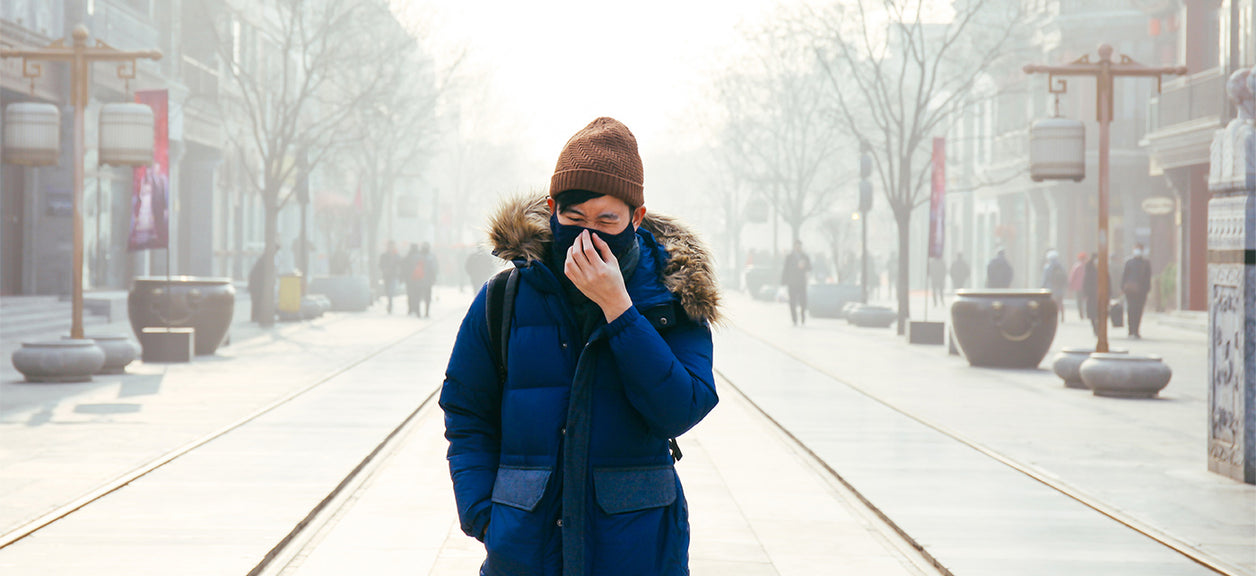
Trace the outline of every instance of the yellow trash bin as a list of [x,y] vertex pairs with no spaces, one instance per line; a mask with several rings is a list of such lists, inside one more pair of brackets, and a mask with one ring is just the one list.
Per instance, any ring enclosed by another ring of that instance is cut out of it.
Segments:
[[282,315],[299,317],[301,312],[302,290],[302,284],[300,274],[293,273],[280,276],[279,285],[278,312]]

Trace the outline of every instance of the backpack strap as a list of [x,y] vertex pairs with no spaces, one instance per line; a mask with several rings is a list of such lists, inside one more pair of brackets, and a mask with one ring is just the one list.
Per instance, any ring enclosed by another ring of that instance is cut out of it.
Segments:
[[486,319],[493,359],[500,384],[505,382],[509,335],[513,312],[515,296],[517,292],[519,274],[517,268],[512,267],[496,274],[488,281],[487,296]]

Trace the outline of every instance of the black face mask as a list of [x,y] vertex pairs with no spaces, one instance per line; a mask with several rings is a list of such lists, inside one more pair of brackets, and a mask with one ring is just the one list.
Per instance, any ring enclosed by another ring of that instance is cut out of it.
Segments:
[[636,228],[629,223],[621,233],[612,235],[592,229],[576,225],[564,225],[559,222],[556,214],[551,216],[550,226],[554,237],[553,250],[554,257],[560,262],[565,260],[567,251],[573,246],[577,238],[583,231],[587,230],[592,234],[597,234],[610,248],[616,258],[622,260],[627,253],[636,245]]

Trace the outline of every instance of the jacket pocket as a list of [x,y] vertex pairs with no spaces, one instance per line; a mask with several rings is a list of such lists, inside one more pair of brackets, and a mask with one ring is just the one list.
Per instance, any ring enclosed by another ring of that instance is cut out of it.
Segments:
[[530,512],[534,510],[544,494],[551,472],[549,468],[531,468],[499,467],[494,485],[491,499],[493,503],[502,504]]
[[643,468],[617,468],[597,469],[593,471],[594,488],[598,505],[608,514],[615,514],[631,512],[670,505],[677,499],[676,478],[674,469],[670,466]]

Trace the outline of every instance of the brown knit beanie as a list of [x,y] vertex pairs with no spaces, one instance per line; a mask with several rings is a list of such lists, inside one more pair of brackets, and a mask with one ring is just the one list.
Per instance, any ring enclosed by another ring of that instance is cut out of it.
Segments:
[[568,190],[582,190],[616,197],[635,208],[644,205],[643,187],[643,169],[635,137],[625,125],[611,118],[603,117],[597,119],[571,137],[560,154],[551,182],[550,193],[551,198]]

